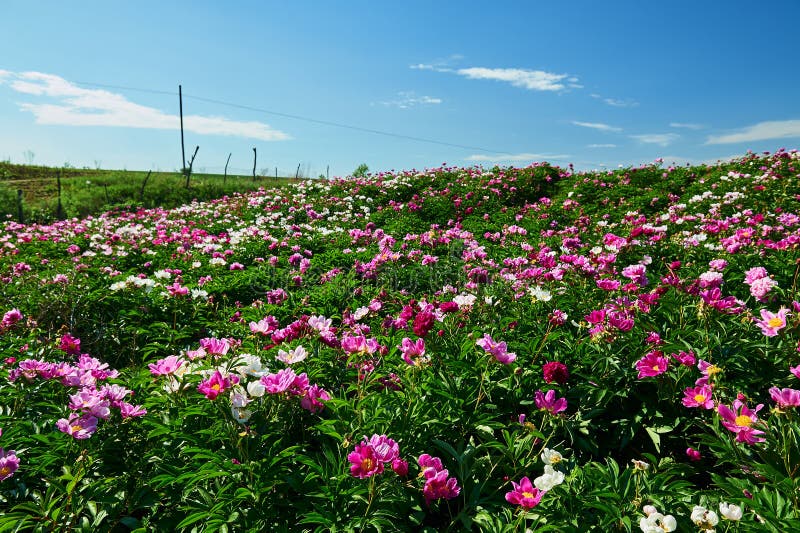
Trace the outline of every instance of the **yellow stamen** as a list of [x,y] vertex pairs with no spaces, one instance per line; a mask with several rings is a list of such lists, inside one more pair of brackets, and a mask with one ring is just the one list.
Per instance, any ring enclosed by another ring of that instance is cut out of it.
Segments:
[[81,427],[83,426],[77,425],[72,425],[71,428],[73,432],[77,432],[85,428]]
[[715,365],[711,365],[706,368],[706,374],[709,376],[715,375],[723,370],[719,367]]
[[522,495],[525,498],[534,498],[534,497],[533,493],[529,492],[523,492]]
[[367,471],[371,471],[373,468],[373,461],[369,458],[363,458],[361,462],[361,466],[362,470]]
[[659,371],[660,370],[659,365],[655,365],[651,368],[655,371]]
[[3,466],[5,467],[0,468],[0,478],[3,478],[11,474],[11,468],[7,466]]
[[694,396],[694,398],[695,402],[700,403],[702,403],[706,401],[706,396],[702,394],[698,394]]
[[781,327],[785,326],[785,324],[784,320],[779,317],[772,317],[767,323],[767,325],[771,328],[781,328]]
[[750,427],[753,423],[752,419],[748,416],[744,415],[740,415],[735,418],[735,423],[737,426],[744,427]]

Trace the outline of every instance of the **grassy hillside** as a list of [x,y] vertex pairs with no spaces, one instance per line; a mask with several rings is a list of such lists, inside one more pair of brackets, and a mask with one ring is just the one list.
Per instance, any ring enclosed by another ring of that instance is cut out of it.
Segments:
[[57,176],[61,176],[63,216],[80,218],[116,208],[148,208],[157,207],[172,208],[196,200],[203,201],[236,193],[252,191],[264,186],[281,186],[293,179],[258,176],[255,181],[251,176],[228,176],[225,180],[222,175],[192,173],[189,190],[185,188],[185,176],[175,172],[152,172],[146,183],[148,172],[140,171],[64,168],[23,165],[0,162],[0,216],[9,215],[18,218],[18,190],[22,191],[24,220],[31,222],[45,222],[55,220],[57,216],[58,199]]

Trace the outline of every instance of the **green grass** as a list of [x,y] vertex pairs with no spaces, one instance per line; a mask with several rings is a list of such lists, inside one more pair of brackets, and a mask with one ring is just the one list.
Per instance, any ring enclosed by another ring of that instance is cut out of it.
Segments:
[[153,172],[145,183],[148,172],[140,171],[63,168],[13,164],[0,161],[0,217],[19,219],[18,200],[18,191],[22,191],[23,218],[25,222],[50,222],[59,218],[57,176],[61,175],[61,202],[63,210],[62,218],[84,217],[112,210],[129,210],[154,207],[173,208],[197,200],[204,201],[240,192],[247,192],[263,187],[280,187],[295,179],[257,176],[255,181],[252,176],[205,174],[193,173],[190,180],[190,188],[185,187],[185,178],[180,172]]

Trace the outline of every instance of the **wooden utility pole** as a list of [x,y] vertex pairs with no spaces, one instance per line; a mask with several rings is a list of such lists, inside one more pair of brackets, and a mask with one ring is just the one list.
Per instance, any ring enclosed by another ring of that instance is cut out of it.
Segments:
[[182,159],[181,170],[185,175],[186,171],[186,163],[184,141],[184,129],[183,122],[182,99],[182,87],[179,83],[179,106],[180,116],[181,138]]
[[297,168],[296,173],[295,179],[297,180],[299,178],[299,174],[301,163],[299,163]]
[[254,183],[256,180],[256,170],[257,152],[256,147],[253,147],[254,157],[253,172],[252,170],[253,179]]

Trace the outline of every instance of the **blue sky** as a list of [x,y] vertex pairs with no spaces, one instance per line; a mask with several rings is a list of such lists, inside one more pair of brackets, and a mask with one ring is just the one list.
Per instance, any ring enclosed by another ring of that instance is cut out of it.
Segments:
[[[254,146],[258,151],[257,170],[293,174],[299,163],[305,175],[346,175],[363,161],[373,170],[424,168],[441,165],[508,164],[523,166],[537,159],[589,169],[641,163],[660,157],[680,163],[706,161],[800,144],[800,71],[795,67],[800,46],[796,36],[796,2],[693,1],[435,2],[258,2],[154,2],[61,2],[5,0],[2,6],[4,25],[0,59],[0,159],[43,164],[115,168],[175,170],[181,166],[177,87],[183,84],[187,158],[200,145],[194,169],[221,173],[230,152],[232,172],[250,173]],[[333,123],[398,135],[384,135],[322,123]],[[414,136],[443,144],[407,139]]]

